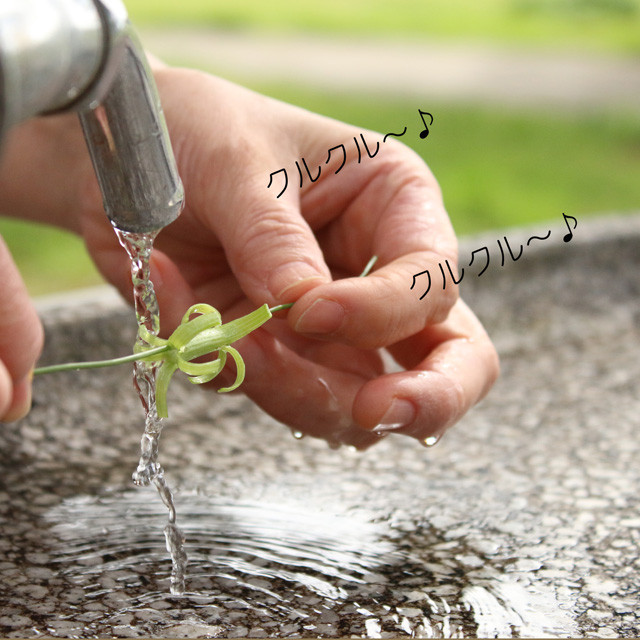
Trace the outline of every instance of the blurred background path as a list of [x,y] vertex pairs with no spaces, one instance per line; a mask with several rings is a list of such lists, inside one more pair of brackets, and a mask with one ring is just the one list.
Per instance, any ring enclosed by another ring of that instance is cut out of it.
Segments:
[[545,106],[592,110],[605,108],[640,109],[640,63],[637,59],[604,53],[536,51],[491,44],[405,41],[377,38],[322,36],[315,34],[282,34],[190,28],[147,28],[140,30],[146,48],[169,62],[205,68],[221,76],[246,81],[286,83],[338,91],[393,94],[411,97],[514,106]]

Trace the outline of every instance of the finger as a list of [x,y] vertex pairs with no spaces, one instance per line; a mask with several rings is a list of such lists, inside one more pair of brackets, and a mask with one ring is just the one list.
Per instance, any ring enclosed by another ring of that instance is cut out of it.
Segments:
[[361,428],[352,421],[351,412],[354,399],[363,382],[363,376],[350,372],[336,371],[327,366],[306,360],[284,346],[273,336],[260,329],[238,343],[238,348],[246,362],[246,377],[241,388],[251,399],[273,417],[287,425],[294,431],[324,439],[331,445],[347,444],[363,449],[379,441],[382,435]]
[[[296,209],[294,203],[283,203],[276,205],[254,207],[252,211],[237,216],[236,220],[222,219],[217,229],[225,246],[229,263],[243,291],[256,304],[266,302],[271,305],[290,302],[318,284],[330,281],[331,275],[312,231]],[[241,205],[236,210],[246,208]]]
[[410,288],[412,274],[423,270],[426,265],[430,265],[432,272],[441,256],[427,251],[408,255],[380,268],[365,278],[349,278],[318,286],[301,297],[289,312],[289,322],[295,331],[316,338],[336,340],[362,349],[374,349],[398,342],[421,331],[426,325],[443,322],[458,297],[458,287],[450,286],[433,291],[427,304],[419,299]]
[[2,296],[0,302],[0,358],[15,384],[28,376],[40,354],[42,349],[44,337],[42,326],[35,310],[30,300],[29,295],[4,241],[0,237],[0,273],[3,279]]
[[[318,286],[299,299],[289,314],[291,326],[297,331],[311,336],[337,340],[363,348],[376,348],[397,342],[415,334],[428,324],[441,322],[455,303],[458,293],[453,281],[458,281],[456,239],[443,205],[438,187],[427,168],[411,157],[395,159],[391,157],[385,160],[375,177],[366,185],[364,193],[348,206],[341,224],[337,224],[325,234],[327,260],[331,265],[337,259],[350,273],[357,273],[373,253],[379,257],[378,266],[368,278],[340,280]],[[409,177],[401,178],[398,174],[401,168],[409,172]],[[361,262],[358,267],[353,262],[354,256]]]
[[427,328],[423,336],[417,337],[398,347],[399,360],[408,358],[408,349],[412,344],[419,354],[422,349],[428,353],[412,370],[390,374],[369,382],[361,389],[354,403],[353,415],[358,424],[377,433],[400,433],[411,436],[422,442],[431,437],[438,438],[484,396],[495,381],[499,372],[498,358],[494,348],[479,322],[462,301],[459,301],[444,326],[439,327],[439,338],[443,340],[438,345]]
[[5,418],[11,407],[13,400],[13,390],[14,384],[11,375],[0,358],[0,421],[11,421]]
[[29,411],[31,404],[31,372],[41,352],[44,338],[42,326],[4,241],[0,237],[0,272],[3,278],[2,298],[0,302],[0,419],[10,421],[23,417]]
[[350,372],[367,379],[377,377],[384,372],[384,365],[379,351],[358,349],[353,347],[335,342],[322,341],[311,339],[291,331],[286,321],[274,318],[263,327],[282,344],[305,360],[326,366],[332,369],[336,368],[344,372]]
[[378,255],[383,265],[405,255],[422,251],[431,251],[446,258],[455,259],[457,254],[457,240],[442,199],[442,194],[436,179],[420,156],[400,143],[387,142],[378,157],[365,164],[348,166],[343,170],[349,173],[324,177],[303,192],[302,203],[305,216],[321,223],[313,226],[325,226],[329,220],[336,218],[335,223],[321,229],[325,255],[331,266],[340,265],[349,273],[356,275],[373,254]]

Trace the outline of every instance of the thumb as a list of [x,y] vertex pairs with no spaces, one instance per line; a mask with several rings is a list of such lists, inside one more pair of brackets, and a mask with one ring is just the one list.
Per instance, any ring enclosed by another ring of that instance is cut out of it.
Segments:
[[264,183],[262,191],[258,191],[254,182],[249,190],[238,189],[225,215],[218,215],[212,223],[225,251],[229,264],[245,294],[256,304],[279,304],[295,301],[303,294],[317,285],[331,281],[331,275],[313,231],[301,214],[298,194],[292,189],[277,201]]

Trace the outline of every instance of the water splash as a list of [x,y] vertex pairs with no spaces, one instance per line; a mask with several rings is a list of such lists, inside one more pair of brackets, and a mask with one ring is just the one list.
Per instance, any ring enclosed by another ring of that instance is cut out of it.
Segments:
[[[134,364],[134,386],[142,403],[145,414],[145,428],[141,440],[141,454],[137,468],[133,474],[133,482],[138,486],[148,486],[153,482],[163,502],[169,511],[169,522],[165,530],[167,549],[171,556],[173,565],[171,581],[171,592],[175,594],[184,593],[187,559],[184,547],[184,536],[176,524],[176,512],[172,492],[164,476],[164,471],[158,460],[159,441],[163,426],[163,420],[157,415],[156,402],[156,379],[157,367],[154,363],[138,361]],[[158,335],[160,328],[159,307],[153,284],[150,277],[150,258],[156,234],[140,234],[123,231],[116,228],[116,235],[130,258],[135,311],[138,326],[143,326],[154,335]]]

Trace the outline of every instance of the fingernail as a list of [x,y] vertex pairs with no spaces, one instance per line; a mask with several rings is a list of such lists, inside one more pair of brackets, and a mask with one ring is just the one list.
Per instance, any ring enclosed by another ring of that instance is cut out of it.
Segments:
[[416,410],[413,404],[407,400],[395,398],[387,411],[384,415],[379,424],[373,428],[373,432],[382,432],[396,430],[410,425],[416,419]]
[[328,279],[322,276],[315,268],[304,262],[298,261],[296,262],[291,262],[281,266],[272,273],[269,279],[269,290],[275,298],[283,303],[289,302],[306,292],[310,288],[309,283],[317,280],[323,282]]
[[296,332],[311,334],[330,334],[335,332],[342,326],[345,316],[345,311],[343,307],[335,301],[319,298],[306,310],[298,320],[295,326]]

